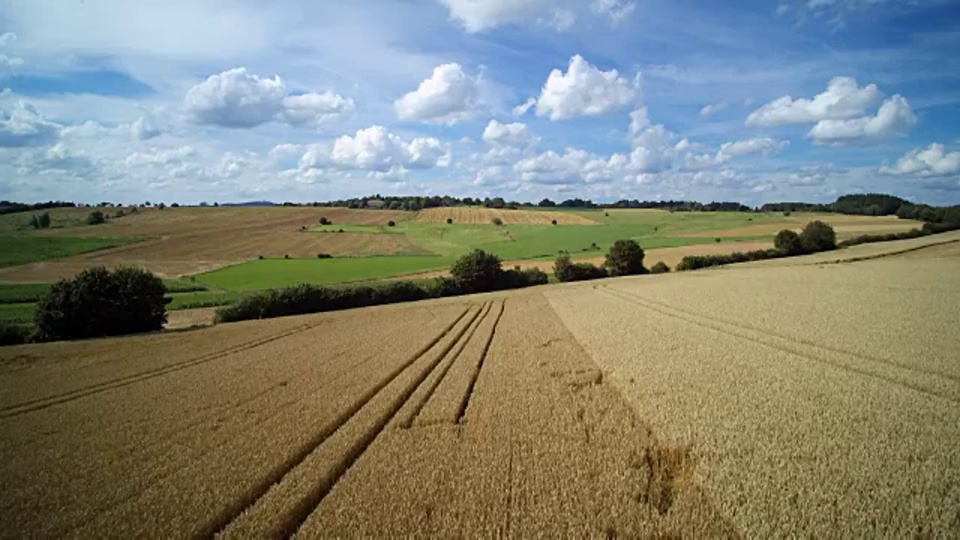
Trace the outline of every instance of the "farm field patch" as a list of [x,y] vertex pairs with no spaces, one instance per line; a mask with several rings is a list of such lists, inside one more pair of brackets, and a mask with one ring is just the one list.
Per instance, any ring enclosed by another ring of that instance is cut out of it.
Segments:
[[744,265],[713,271],[617,279],[226,325],[191,331],[69,343],[54,343],[0,348],[0,460],[8,488],[0,492],[0,512],[10,534],[41,536],[161,535],[170,536],[406,535],[455,536],[719,536],[948,534],[960,515],[960,369],[954,359],[960,344],[947,314],[960,298],[960,262],[937,245],[899,256],[842,264],[771,267]]
[[529,224],[550,225],[555,219],[559,225],[591,225],[597,223],[587,217],[577,214],[544,210],[517,210],[474,207],[440,207],[424,209],[418,212],[412,221],[422,223],[444,223],[451,218],[455,224],[489,224],[495,219],[500,219],[505,225],[516,225]]

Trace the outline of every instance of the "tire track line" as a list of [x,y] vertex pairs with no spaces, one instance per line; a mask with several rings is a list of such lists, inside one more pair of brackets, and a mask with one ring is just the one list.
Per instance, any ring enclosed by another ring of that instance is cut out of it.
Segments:
[[895,361],[874,357],[860,353],[826,345],[803,339],[782,334],[763,328],[739,321],[735,322],[695,312],[637,295],[637,294],[618,288],[609,289],[632,298],[689,316],[739,328],[745,330],[775,337],[793,343],[799,343],[812,348],[856,358],[867,362],[871,362],[919,373],[926,375],[943,378],[960,383],[960,376]]
[[[698,320],[692,316],[680,315],[658,307],[643,303],[643,301],[632,295],[624,293],[617,294],[614,290],[605,287],[600,290],[612,297],[679,320],[728,335],[809,360],[886,382],[936,398],[944,399],[956,403],[960,403],[957,398],[891,377],[817,356],[815,353],[806,352],[795,347],[776,343],[776,339],[784,339],[766,335],[766,339],[749,335],[744,329],[728,323],[711,323]],[[724,328],[723,324],[739,328],[741,332]]]
[[279,334],[255,340],[220,351],[192,359],[108,381],[84,387],[57,395],[21,403],[0,409],[0,419],[10,418],[30,412],[73,401],[84,397],[133,384],[230,356],[240,352],[250,350],[319,326],[326,321],[322,321],[318,323],[302,325]]
[[450,360],[445,365],[441,365],[438,371],[438,375],[433,382],[428,385],[423,395],[413,404],[413,408],[408,417],[403,420],[399,423],[399,427],[405,429],[409,429],[416,420],[423,408],[433,395],[437,388],[442,382],[467,345],[473,338],[477,330],[482,324],[492,309],[493,302],[488,302],[482,309],[481,315],[476,319],[468,330],[465,339],[460,340],[450,356]]
[[462,398],[459,410],[456,417],[456,424],[462,424],[470,401],[473,397],[474,389],[494,338],[505,309],[506,299],[501,302],[499,311],[490,334],[486,342],[482,353],[463,398]]
[[[347,428],[358,415],[387,387],[433,350],[474,307],[469,307],[441,333],[424,346],[382,381],[356,401],[354,405],[341,413],[336,420],[271,473],[244,497],[222,513],[199,532],[197,536],[209,538],[216,536],[248,536],[289,537],[294,533],[373,442],[416,390],[479,317],[482,311],[478,308],[469,320],[439,352],[388,405],[387,410],[374,417],[372,425],[362,430],[358,437],[350,438]],[[328,441],[339,436],[348,440],[340,441],[346,450],[321,477],[307,486],[295,479],[283,482],[288,476],[294,475],[299,467],[309,468],[309,458],[323,448]],[[271,523],[266,527],[256,519],[258,506],[273,506],[282,505],[282,513],[269,513]]]

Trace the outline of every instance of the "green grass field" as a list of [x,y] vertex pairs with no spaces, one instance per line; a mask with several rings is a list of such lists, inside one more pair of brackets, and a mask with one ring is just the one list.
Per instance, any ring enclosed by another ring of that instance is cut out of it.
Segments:
[[141,241],[143,239],[134,237],[124,238],[69,237],[58,237],[27,235],[5,235],[0,237],[0,267],[17,265],[63,257],[120,246]]

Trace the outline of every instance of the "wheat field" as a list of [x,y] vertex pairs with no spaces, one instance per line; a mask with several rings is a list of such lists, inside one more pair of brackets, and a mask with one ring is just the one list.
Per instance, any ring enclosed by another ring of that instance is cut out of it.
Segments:
[[802,257],[785,266],[751,264],[685,274],[623,278],[333,313],[222,325],[200,330],[121,338],[0,348],[0,444],[2,536],[11,538],[349,536],[516,537],[804,537],[953,536],[960,528],[960,338],[955,331],[960,288],[959,234],[847,249],[847,264]]

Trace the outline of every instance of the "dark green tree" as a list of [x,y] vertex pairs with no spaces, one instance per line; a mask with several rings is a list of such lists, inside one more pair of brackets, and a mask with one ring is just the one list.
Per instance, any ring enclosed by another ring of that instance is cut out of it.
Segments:
[[606,256],[604,266],[611,276],[635,275],[648,273],[643,264],[644,252],[640,246],[636,241],[628,239],[629,240],[618,240],[611,246]]

